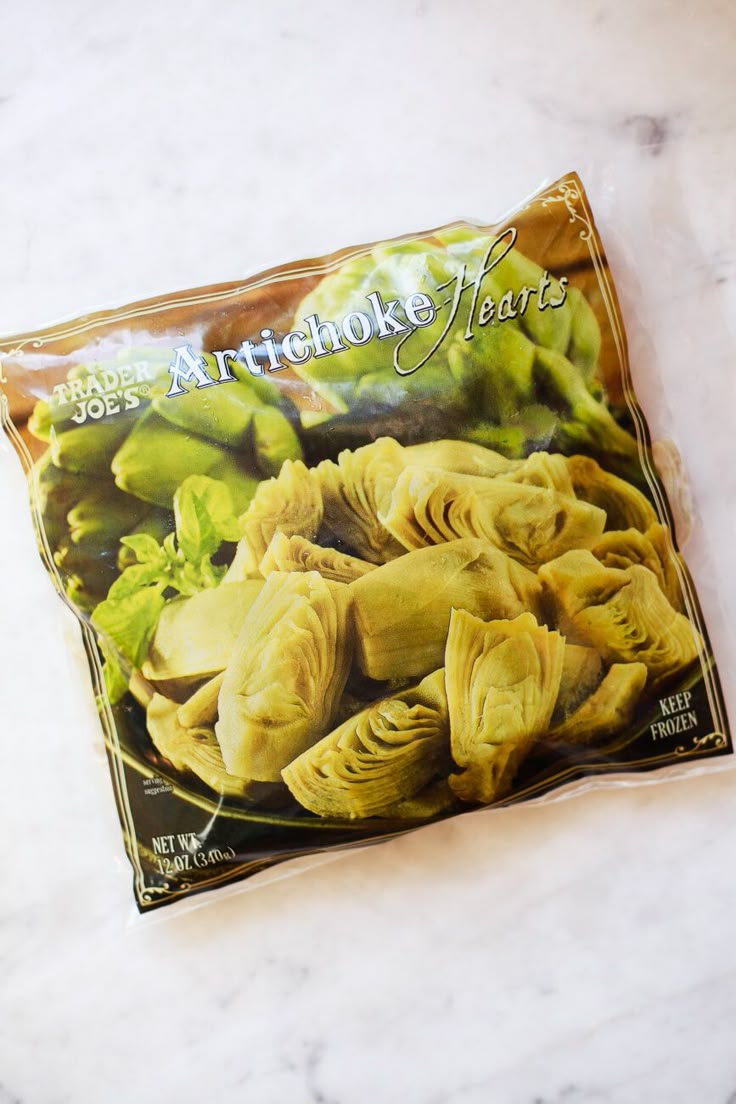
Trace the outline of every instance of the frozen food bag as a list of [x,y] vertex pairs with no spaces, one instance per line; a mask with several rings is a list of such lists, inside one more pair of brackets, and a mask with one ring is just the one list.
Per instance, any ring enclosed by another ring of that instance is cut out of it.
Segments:
[[536,195],[500,225],[460,223],[277,268],[239,282],[164,296],[1,341],[2,418],[26,472],[40,555],[59,593],[78,618],[88,657],[138,909],[145,911],[239,880],[287,859],[384,839],[446,817],[556,793],[562,786],[730,755],[732,748],[715,663],[630,376],[625,332],[607,260],[581,182],[573,173]]

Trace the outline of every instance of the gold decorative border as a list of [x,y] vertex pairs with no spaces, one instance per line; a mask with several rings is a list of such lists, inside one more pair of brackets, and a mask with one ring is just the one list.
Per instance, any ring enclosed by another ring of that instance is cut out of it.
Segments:
[[[580,220],[586,228],[580,232],[580,238],[587,244],[598,280],[616,346],[626,402],[636,428],[636,438],[641,466],[652,494],[659,519],[672,538],[669,515],[663,488],[646,444],[648,429],[636,395],[631,374],[626,337],[612,283],[603,258],[598,249],[597,234],[592,213],[589,208],[583,187],[576,176],[556,185],[560,198],[570,210],[569,203],[573,202],[573,194],[582,207],[583,216],[571,214],[570,222]],[[721,733],[729,729],[721,707],[720,696],[705,647],[707,632],[688,572],[684,570],[678,556],[672,556],[676,572],[682,590],[689,619],[698,628],[699,636],[696,644],[712,718]]]
[[713,732],[705,735],[693,737],[691,744],[689,748],[679,744],[674,750],[674,755],[679,757],[686,756],[690,756],[700,751],[707,751],[724,749],[727,745],[727,740],[723,733],[717,732]]

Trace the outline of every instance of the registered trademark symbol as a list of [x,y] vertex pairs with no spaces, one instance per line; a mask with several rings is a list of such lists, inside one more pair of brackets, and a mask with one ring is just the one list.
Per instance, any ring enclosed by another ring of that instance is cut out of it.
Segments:
[[144,396],[148,394],[150,390],[149,384],[142,384],[139,388],[139,393]]

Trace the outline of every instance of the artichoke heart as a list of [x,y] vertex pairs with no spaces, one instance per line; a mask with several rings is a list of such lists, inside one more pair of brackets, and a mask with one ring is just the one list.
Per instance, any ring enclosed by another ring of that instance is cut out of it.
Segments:
[[564,721],[553,727],[549,734],[549,739],[584,744],[592,744],[613,735],[627,727],[632,720],[636,706],[647,680],[647,668],[644,663],[613,664],[597,689],[589,696]]
[[449,735],[443,671],[438,670],[423,680],[419,685],[393,697],[374,703],[341,725],[293,761],[282,773],[285,782],[300,804],[322,817],[355,818],[381,815],[394,805],[419,794],[449,761]]
[[191,728],[203,725],[214,725],[217,718],[217,711],[219,694],[224,678],[224,670],[199,687],[185,702],[178,707],[177,718],[180,724],[186,728]]
[[353,649],[349,623],[350,587],[323,579],[317,572],[271,573],[243,623],[219,693],[216,733],[228,771],[238,777],[279,782],[282,769],[328,731],[346,681]]
[[655,574],[662,590],[673,607],[683,613],[684,608],[683,595],[677,572],[678,555],[675,551],[667,528],[660,524],[651,525],[644,534],[635,528],[606,532],[592,549],[593,554],[606,567],[625,569],[635,563],[647,568]]
[[510,459],[495,451],[478,444],[461,440],[444,439],[404,447],[404,453],[407,463],[414,467],[422,466],[430,468],[438,468],[446,471],[490,478],[512,472],[522,466],[522,462]]
[[642,492],[626,481],[602,469],[594,459],[580,455],[574,455],[567,458],[568,469],[575,493],[578,498],[601,508],[607,513],[606,530],[623,530],[633,527],[643,532],[658,522],[654,508]]
[[298,535],[287,537],[284,533],[276,532],[260,564],[260,572],[265,577],[272,571],[317,571],[325,578],[338,582],[349,583],[375,569],[375,565],[328,547],[322,547]]
[[700,635],[688,619],[673,608],[660,588],[656,576],[645,567],[635,564],[623,570],[605,567],[587,549],[568,553],[539,569],[539,575],[552,606],[560,629],[570,641],[590,645],[609,663],[644,662],[653,681],[668,677],[685,667],[697,657],[702,646]]
[[591,695],[602,680],[604,673],[604,664],[598,652],[593,648],[582,645],[566,643],[559,692],[553,716],[553,723],[563,720],[573,713],[583,701]]
[[204,590],[189,597],[176,598],[166,603],[162,611],[146,658],[141,669],[143,676],[154,683],[184,680],[187,685],[225,670],[243,622],[263,586],[262,580],[252,580],[241,583],[222,584],[218,587]]
[[387,528],[408,550],[468,537],[485,539],[519,562],[532,569],[572,548],[587,547],[594,544],[602,534],[605,523],[604,511],[544,487],[511,482],[503,477],[490,480],[440,471],[407,467],[397,481],[388,512],[381,518]]
[[413,797],[404,800],[384,811],[384,816],[408,820],[426,820],[446,812],[459,805],[446,778],[431,783]]
[[539,611],[541,588],[535,575],[487,542],[475,539],[464,539],[420,549],[382,566],[351,584],[356,634],[356,663],[366,676],[378,680],[423,676],[442,665],[445,644],[452,608],[464,609],[482,617],[514,617],[526,610]]
[[340,453],[337,463],[327,460],[321,462],[316,469],[324,505],[324,523],[330,533],[364,559],[376,564],[384,563],[402,554],[404,550],[386,529],[379,519],[380,510],[387,508],[394,484],[405,463],[402,446],[392,438],[384,437],[353,451],[347,450]]
[[570,498],[576,497],[566,457],[560,454],[538,451],[531,454],[526,460],[519,462],[507,472],[500,473],[502,478],[508,481],[549,489]]
[[246,512],[240,519],[243,537],[239,543],[235,558],[228,572],[227,581],[233,581],[245,578],[256,573],[274,534],[280,532],[289,536],[298,535],[311,539],[315,537],[322,521],[322,497],[313,473],[300,460],[283,462],[279,475],[260,483]]
[[154,746],[178,771],[187,771],[194,774],[213,790],[225,796],[257,798],[265,788],[257,783],[234,777],[226,771],[221,752],[213,730],[210,726],[184,727],[177,718],[177,703],[155,693],[148,706],[146,716],[147,728]]
[[452,790],[462,801],[486,804],[505,796],[522,761],[536,740],[547,732],[559,690],[564,658],[565,645],[562,636],[538,624],[532,613],[525,613],[512,620],[483,621],[464,610],[453,610],[446,648],[446,682],[453,759],[462,771],[449,779]]

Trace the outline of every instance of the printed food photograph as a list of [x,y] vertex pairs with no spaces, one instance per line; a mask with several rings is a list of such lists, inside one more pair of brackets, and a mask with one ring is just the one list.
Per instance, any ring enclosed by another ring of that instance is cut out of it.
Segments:
[[[23,435],[41,550],[58,586],[83,620],[140,908],[304,852],[387,836],[461,811],[538,796],[569,780],[730,751],[710,649],[687,570],[676,549],[670,509],[629,379],[625,337],[605,258],[580,180],[572,173],[528,202],[506,225],[484,228],[461,224],[273,271],[238,288],[220,287],[88,319],[6,351],[6,376],[30,361],[43,370],[47,396],[32,403]],[[156,823],[192,832],[214,815],[197,869],[155,852]]]

